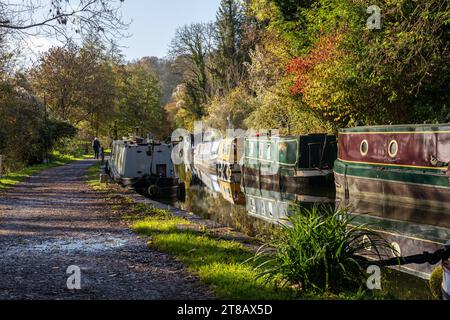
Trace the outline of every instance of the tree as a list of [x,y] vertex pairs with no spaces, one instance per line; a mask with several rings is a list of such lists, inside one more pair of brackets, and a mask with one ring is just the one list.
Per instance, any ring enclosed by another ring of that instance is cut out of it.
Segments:
[[55,37],[65,40],[70,39],[74,35],[84,36],[94,32],[101,34],[108,39],[114,39],[121,35],[128,25],[122,21],[120,12],[121,4],[125,0],[113,0],[109,1],[99,0],[54,0],[50,1],[30,0],[25,0],[14,3],[0,3],[0,34],[8,32],[17,37],[23,38],[29,35],[41,35]]
[[217,13],[215,25],[215,36],[216,48],[212,64],[212,70],[217,89],[216,91],[226,93],[238,85],[243,78],[245,69],[243,65],[248,53],[243,51],[242,44],[244,32],[244,12],[242,4],[240,0],[222,0]]
[[4,167],[7,171],[17,169],[23,166],[41,162],[61,139],[75,136],[76,129],[68,123],[56,120],[49,116],[45,110],[44,106],[28,91],[28,85],[23,77],[18,77],[14,78],[3,76],[0,82],[0,117],[1,121],[0,132],[0,154],[4,156]]
[[144,61],[129,64],[122,68],[118,69],[117,86],[117,101],[115,113],[115,129],[124,135],[134,133],[136,126],[140,128],[141,133],[152,133],[160,137],[164,111],[161,102],[162,94],[159,80],[154,70]]
[[179,28],[176,33],[171,45],[170,54],[177,62],[184,72],[185,91],[190,97],[190,104],[185,104],[185,108],[199,119],[205,115],[205,105],[211,96],[211,87],[208,72],[207,60],[213,48],[213,28],[212,24],[208,24],[196,23]]
[[100,129],[99,125],[111,111],[114,95],[114,81],[109,67],[102,53],[103,49],[92,42],[87,41],[82,48],[72,43],[64,47],[57,47],[51,49],[41,57],[40,64],[33,69],[31,73],[32,82],[37,95],[55,118],[66,121],[78,126],[84,122],[88,123],[94,134],[98,134]]
[[[328,0],[317,1],[314,7],[305,6],[299,11],[308,17],[309,30],[319,23],[325,29],[312,33],[315,38],[305,46],[305,53],[293,59],[289,65],[289,70],[295,77],[291,91],[294,95],[336,128],[359,125],[434,122],[446,122],[450,120],[448,88],[450,84],[449,72],[450,66],[449,53],[450,49],[448,20],[450,9],[450,1],[434,0],[423,2],[397,0],[383,2],[383,28],[378,31],[367,30],[365,26],[367,2]],[[319,9],[327,7],[327,11]]]

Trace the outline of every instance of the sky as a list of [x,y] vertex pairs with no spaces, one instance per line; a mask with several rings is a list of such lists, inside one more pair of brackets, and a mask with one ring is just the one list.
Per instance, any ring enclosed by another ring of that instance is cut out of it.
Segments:
[[[214,20],[219,6],[220,0],[125,0],[122,6],[122,13],[124,22],[130,23],[129,29],[125,32],[130,36],[119,40],[119,44],[124,54],[126,60],[131,61],[146,56],[155,56],[161,58],[167,56],[170,44],[175,35],[177,28],[189,24],[199,22],[208,22]],[[52,47],[61,45],[59,41],[40,35],[27,37],[24,46],[24,52],[27,52],[21,60],[25,65],[29,65],[38,59],[39,55]]]
[[122,13],[125,21],[132,21],[128,32],[132,36],[121,40],[120,44],[126,47],[122,49],[128,61],[145,56],[156,56],[161,58],[167,55],[170,43],[174,36],[177,28],[190,23],[199,22],[206,22],[214,20],[218,9],[220,0],[126,0],[123,5]]

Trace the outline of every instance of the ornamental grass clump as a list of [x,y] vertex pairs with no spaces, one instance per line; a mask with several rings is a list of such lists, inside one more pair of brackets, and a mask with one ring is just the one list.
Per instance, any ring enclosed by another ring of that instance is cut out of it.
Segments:
[[[364,226],[352,225],[352,219],[345,209],[336,212],[332,209],[324,206],[316,206],[311,209],[301,208],[296,210],[290,219],[288,224],[284,225],[277,239],[272,243],[260,249],[253,259],[260,262],[256,264],[260,271],[259,276],[268,279],[282,279],[282,286],[289,285],[300,289],[305,292],[324,292],[339,293],[350,290],[357,290],[363,287],[367,278],[366,270],[363,266],[367,260],[361,254],[370,254],[380,257],[380,251],[387,250],[391,246],[377,234]],[[268,247],[273,247],[277,250],[275,254],[269,250],[264,250]]]

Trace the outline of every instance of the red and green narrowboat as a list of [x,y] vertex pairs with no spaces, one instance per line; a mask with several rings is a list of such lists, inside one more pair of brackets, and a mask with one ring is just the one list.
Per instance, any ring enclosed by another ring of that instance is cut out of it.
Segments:
[[380,198],[385,200],[431,206],[450,207],[450,191],[449,172],[450,150],[450,125],[411,125],[360,127],[341,130],[339,134],[339,145],[338,158],[334,167],[337,193],[342,195],[346,198],[353,197],[363,197]]

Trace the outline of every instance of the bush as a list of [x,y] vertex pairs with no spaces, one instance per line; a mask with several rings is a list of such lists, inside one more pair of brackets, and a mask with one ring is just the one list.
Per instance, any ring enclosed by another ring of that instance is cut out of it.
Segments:
[[433,295],[435,299],[441,300],[442,298],[442,293],[443,273],[443,268],[440,266],[434,270],[430,278],[429,283],[430,288]]
[[80,139],[75,138],[71,139],[67,138],[66,139],[62,139],[55,147],[55,151],[56,150],[63,154],[71,155],[75,157],[80,157],[89,153],[91,149],[91,143]]
[[47,116],[44,106],[37,101],[35,97],[28,92],[13,87],[8,83],[0,81],[0,117],[1,121],[0,134],[0,154],[4,156],[3,168],[7,172],[15,171],[29,165],[41,163],[59,140],[66,137],[71,137],[76,133],[76,129],[68,123],[52,119]]
[[281,276],[285,285],[295,286],[307,292],[325,292],[338,293],[348,290],[358,290],[365,281],[365,270],[360,266],[365,259],[360,255],[368,253],[366,249],[369,244],[375,249],[376,255],[380,258],[380,250],[390,248],[389,244],[373,231],[368,230],[366,226],[353,226],[349,214],[344,210],[335,212],[330,208],[323,206],[316,206],[311,209],[301,208],[296,209],[289,221],[289,225],[284,225],[278,239],[272,244],[276,249],[276,257],[269,258],[270,253],[261,250],[254,258],[263,262],[257,267],[262,270],[259,277],[277,278]]

